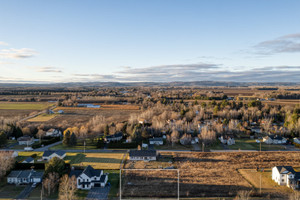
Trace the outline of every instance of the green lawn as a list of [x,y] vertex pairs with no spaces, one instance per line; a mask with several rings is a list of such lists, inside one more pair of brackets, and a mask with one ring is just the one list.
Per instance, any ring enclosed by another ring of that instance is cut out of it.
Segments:
[[124,155],[124,153],[84,153],[86,154],[80,153],[67,153],[67,156],[64,158],[65,162],[69,163],[75,166],[86,166],[90,165],[95,168],[98,169],[118,169],[120,168],[120,164]]
[[[59,144],[50,148],[52,150],[70,150],[74,149],[79,150],[84,150],[83,140],[79,140],[78,142],[77,140],[77,145],[75,146],[68,146],[61,144]],[[94,143],[90,140],[86,140],[86,142],[85,149],[88,150],[97,149],[96,144]]]
[[26,186],[18,186],[5,184],[5,185],[0,188],[0,199],[13,199],[17,197],[20,193],[22,191],[23,191]]
[[158,150],[192,150],[194,149],[192,145],[188,145],[174,144],[175,145],[170,144],[167,144],[159,146],[155,145],[154,148]]
[[52,103],[27,103],[21,102],[23,103],[15,102],[2,102],[4,103],[0,103],[0,111],[1,109],[16,110],[42,110],[46,109],[54,104]]
[[108,182],[110,182],[111,186],[110,193],[109,191],[109,196],[110,200],[112,198],[118,197],[117,196],[119,192],[119,178],[120,180],[119,174],[119,170],[104,170],[104,173],[109,173]]
[[[235,150],[258,150],[259,152],[260,148],[260,144],[255,142],[257,141],[254,139],[236,139],[235,141],[235,145],[231,145],[227,147],[230,149]],[[280,145],[269,145],[262,142],[261,145],[261,149],[262,151],[271,150],[284,150],[284,146]]]
[[[12,149],[20,149],[24,150],[25,147],[27,147],[27,145],[16,145],[11,148]],[[35,144],[39,144],[38,140],[37,142],[34,142],[33,145]],[[28,145],[29,148],[31,145]]]

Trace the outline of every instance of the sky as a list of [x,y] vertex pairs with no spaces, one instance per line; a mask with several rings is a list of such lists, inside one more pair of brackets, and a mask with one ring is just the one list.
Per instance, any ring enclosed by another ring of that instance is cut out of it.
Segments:
[[63,82],[106,82],[111,81],[124,82],[147,81],[163,82],[180,81],[224,81],[259,82],[300,82],[300,0],[294,0],[154,0],[25,0],[0,0],[0,82],[36,83]]

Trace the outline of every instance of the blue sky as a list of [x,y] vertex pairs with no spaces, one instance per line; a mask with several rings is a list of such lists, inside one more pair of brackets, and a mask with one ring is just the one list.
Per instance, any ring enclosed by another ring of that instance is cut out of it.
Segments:
[[109,0],[105,1],[97,0],[34,0],[19,1],[15,0],[0,0],[0,82],[59,82],[88,81],[200,81],[204,80],[221,81],[285,81],[300,82],[300,1],[282,0],[179,0],[153,0],[149,1],[133,0]]

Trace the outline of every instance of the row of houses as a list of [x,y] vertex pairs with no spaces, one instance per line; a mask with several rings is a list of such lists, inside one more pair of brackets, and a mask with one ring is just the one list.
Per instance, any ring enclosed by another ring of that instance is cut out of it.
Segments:
[[[108,174],[103,174],[103,170],[95,169],[91,166],[87,166],[84,170],[74,170],[73,168],[69,174],[70,177],[75,176],[78,190],[79,189],[88,190],[92,188],[99,187],[103,187],[107,184],[108,178]],[[16,171],[11,171],[11,172],[7,177],[7,183],[10,184],[22,185],[21,184],[41,183],[43,179],[44,174],[45,173],[41,171],[29,170],[14,170]]]
[[286,144],[287,140],[287,139],[281,136],[275,135],[269,135],[265,137],[263,137],[263,142],[265,142],[267,144]]

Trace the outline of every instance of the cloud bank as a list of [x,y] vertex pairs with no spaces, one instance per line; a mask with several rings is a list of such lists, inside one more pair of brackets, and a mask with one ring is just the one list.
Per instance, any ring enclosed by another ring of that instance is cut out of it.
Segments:
[[300,33],[296,33],[298,34],[293,34],[287,35],[271,40],[264,41],[254,46],[256,53],[260,54],[264,54],[268,55],[282,53],[299,53],[300,51]]

